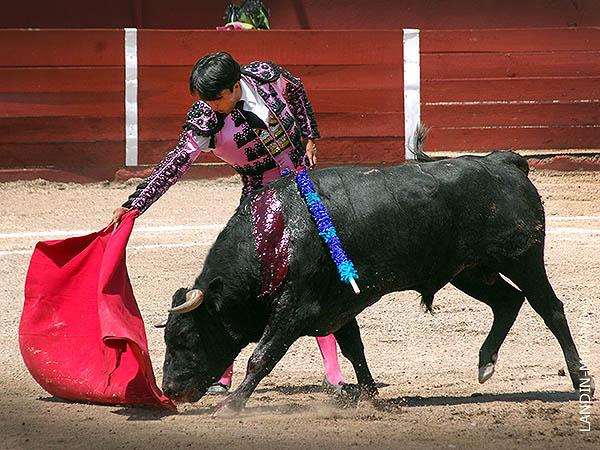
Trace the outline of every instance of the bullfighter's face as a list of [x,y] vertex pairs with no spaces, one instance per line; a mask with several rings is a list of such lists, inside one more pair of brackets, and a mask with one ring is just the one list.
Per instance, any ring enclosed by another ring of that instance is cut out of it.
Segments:
[[[171,399],[178,402],[195,402],[203,396],[207,389],[217,377],[210,375],[211,369],[211,363],[208,359],[203,347],[203,340],[200,334],[199,317],[202,313],[201,309],[183,314],[171,314],[167,323],[165,330],[166,353],[163,368],[163,392]],[[184,302],[187,289],[180,289],[173,295],[173,305],[176,306]]]
[[228,114],[232,112],[235,107],[237,103],[241,98],[242,95],[240,83],[239,81],[234,85],[233,90],[227,89],[222,90],[219,96],[216,100],[206,100],[205,102],[210,106],[212,110],[222,114]]

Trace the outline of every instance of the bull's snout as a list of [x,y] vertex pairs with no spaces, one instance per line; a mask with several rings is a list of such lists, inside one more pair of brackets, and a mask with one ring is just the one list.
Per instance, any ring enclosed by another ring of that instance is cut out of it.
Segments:
[[199,391],[195,389],[191,388],[186,390],[182,390],[178,388],[172,383],[167,382],[163,382],[163,392],[165,396],[174,401],[179,403],[184,402],[195,402],[199,400],[203,394]]
[[163,390],[164,395],[173,400],[176,400],[178,396],[177,393],[175,386],[169,383],[163,382],[162,390]]
[[171,399],[175,401],[184,401],[185,396],[185,392],[183,392],[179,389],[178,389],[174,383],[164,381],[162,387],[164,395]]
[[176,393],[174,389],[170,387],[165,387],[164,384],[162,389],[164,395],[171,399],[175,399],[176,395],[175,395]]

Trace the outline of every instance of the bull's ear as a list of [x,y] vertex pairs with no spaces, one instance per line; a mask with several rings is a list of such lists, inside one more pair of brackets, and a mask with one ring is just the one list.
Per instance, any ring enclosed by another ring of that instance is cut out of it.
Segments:
[[222,308],[222,297],[221,297],[223,286],[223,280],[220,276],[214,278],[209,284],[207,288],[207,297],[211,299],[211,302],[215,311],[219,312]]
[[223,281],[222,277],[218,276],[213,279],[209,284],[207,290],[207,294],[218,296],[220,296],[223,288]]

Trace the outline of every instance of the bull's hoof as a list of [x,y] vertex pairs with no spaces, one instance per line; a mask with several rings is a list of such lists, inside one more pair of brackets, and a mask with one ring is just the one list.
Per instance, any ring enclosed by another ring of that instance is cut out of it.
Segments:
[[587,394],[590,398],[594,396],[595,390],[595,380],[590,374],[582,378],[579,378],[579,387],[575,389],[581,395]]
[[212,414],[212,417],[226,418],[230,417],[234,417],[240,414],[242,408],[232,401],[226,399],[217,405]]
[[494,374],[495,368],[495,364],[493,363],[489,363],[479,368],[479,383],[483,384],[485,382]]
[[375,407],[375,400],[373,395],[368,392],[361,390],[361,391],[358,397],[357,404],[357,408],[363,410],[367,410],[374,409]]

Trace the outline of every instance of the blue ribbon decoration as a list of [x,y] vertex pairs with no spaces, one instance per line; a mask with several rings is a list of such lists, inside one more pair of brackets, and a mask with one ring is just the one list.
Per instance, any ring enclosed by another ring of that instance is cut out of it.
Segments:
[[[329,214],[318,195],[312,182],[308,174],[304,168],[300,167],[296,171],[295,179],[298,186],[316,223],[320,235],[329,248],[331,256],[337,267],[340,277],[343,282],[351,284],[358,295],[359,291],[354,280],[359,278],[352,262],[347,256],[342,248],[340,240],[333,225]],[[284,171],[282,175],[289,173],[289,171]]]

